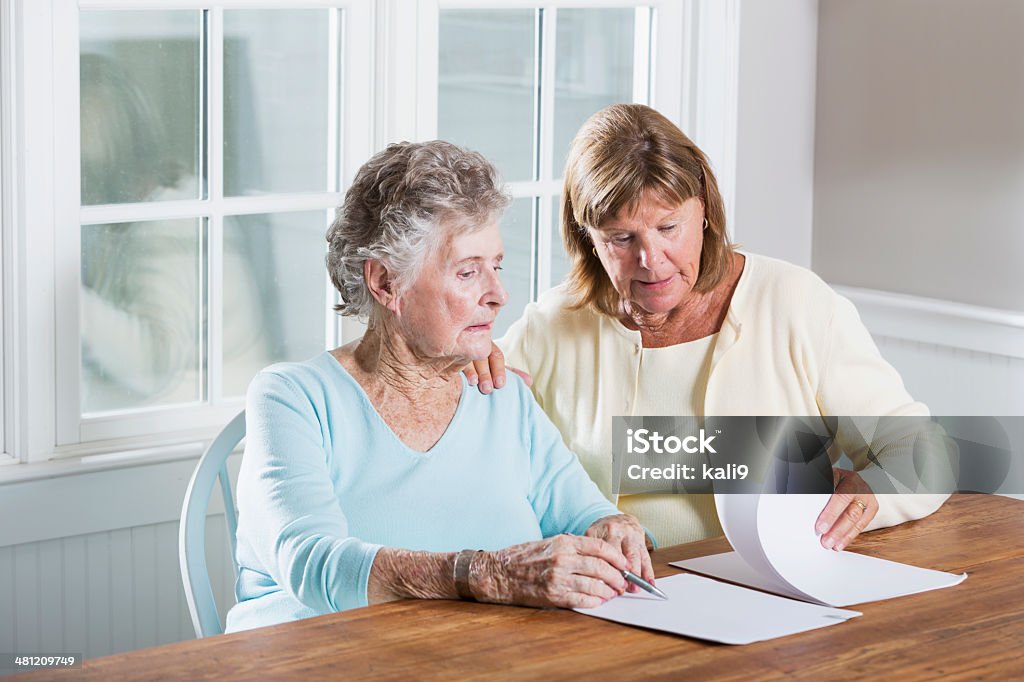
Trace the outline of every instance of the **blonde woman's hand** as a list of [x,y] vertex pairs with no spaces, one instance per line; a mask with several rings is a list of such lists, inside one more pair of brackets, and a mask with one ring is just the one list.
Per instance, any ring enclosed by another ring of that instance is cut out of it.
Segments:
[[839,551],[844,549],[863,531],[879,511],[878,500],[870,488],[857,472],[835,468],[833,472],[835,485],[835,491],[815,522],[815,529],[821,536],[820,540],[823,547]]

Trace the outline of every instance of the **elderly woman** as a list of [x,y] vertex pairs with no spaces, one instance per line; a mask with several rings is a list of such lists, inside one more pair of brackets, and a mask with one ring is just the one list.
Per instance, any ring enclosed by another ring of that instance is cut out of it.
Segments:
[[641,526],[619,512],[600,493],[520,380],[491,397],[468,389],[460,368],[490,353],[492,323],[507,297],[499,279],[503,249],[497,221],[509,200],[498,188],[494,168],[481,156],[443,142],[393,144],[362,166],[328,233],[328,270],[343,299],[338,312],[369,318],[363,338],[302,363],[274,365],[252,382],[247,399],[247,442],[238,484],[238,603],[228,614],[228,630],[240,630],[401,598],[467,598],[496,603],[566,607],[595,606],[627,590],[624,569],[654,580]]
[[[504,362],[532,374],[534,394],[605,494],[612,498],[611,428],[613,415],[897,416],[927,414],[927,409],[908,395],[898,374],[880,355],[852,305],[808,270],[766,257],[738,252],[727,237],[723,202],[706,156],[674,124],[648,106],[619,104],[597,112],[580,128],[568,156],[563,190],[562,235],[573,266],[566,282],[542,295],[497,344],[504,352],[476,365],[482,392],[504,382]],[[927,515],[943,503],[943,495],[874,495],[859,474],[836,470],[837,490],[815,523],[824,546],[842,550],[861,531]],[[712,495],[668,495],[619,496],[619,508],[637,517],[664,546],[721,534]],[[840,432],[835,436],[858,470],[868,466],[869,451],[859,434]]]

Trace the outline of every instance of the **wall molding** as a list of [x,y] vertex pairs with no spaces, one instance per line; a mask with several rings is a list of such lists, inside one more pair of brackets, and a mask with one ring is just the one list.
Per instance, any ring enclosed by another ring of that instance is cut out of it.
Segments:
[[911,340],[934,345],[971,350],[1010,358],[1024,358],[1024,312],[1020,312],[861,288],[833,284],[834,289],[854,303],[868,329],[877,336]]

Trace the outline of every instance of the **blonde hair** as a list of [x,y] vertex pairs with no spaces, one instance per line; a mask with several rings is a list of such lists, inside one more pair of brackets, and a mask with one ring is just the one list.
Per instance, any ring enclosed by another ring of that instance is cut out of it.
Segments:
[[707,224],[700,260],[700,271],[694,290],[702,293],[713,289],[729,272],[733,247],[727,237],[724,204],[706,156],[677,126],[652,108],[638,104],[615,104],[598,111],[585,122],[573,140],[566,163],[562,203],[562,235],[566,251],[572,263],[567,282],[577,308],[589,306],[606,315],[619,317],[621,300],[595,252],[595,246],[586,228],[596,228],[623,209],[632,210],[645,192],[652,192],[667,203],[680,204],[693,196],[703,200]]

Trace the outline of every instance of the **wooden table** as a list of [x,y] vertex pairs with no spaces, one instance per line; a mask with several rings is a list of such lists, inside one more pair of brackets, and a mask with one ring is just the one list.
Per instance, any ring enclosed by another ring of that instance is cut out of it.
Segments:
[[[864,616],[840,625],[741,647],[716,644],[621,625],[570,612],[445,601],[401,601],[247,632],[179,643],[86,661],[78,671],[40,671],[17,679],[128,680],[174,679],[205,680],[494,678],[557,679],[578,677],[596,679],[781,679],[795,676],[816,679],[1024,679],[1024,502],[986,495],[956,495],[932,517],[862,536],[852,548],[863,553],[945,571],[970,573],[966,582],[952,588],[857,606]],[[666,562],[728,550],[724,537],[658,550],[654,556],[657,576],[681,572]]]

